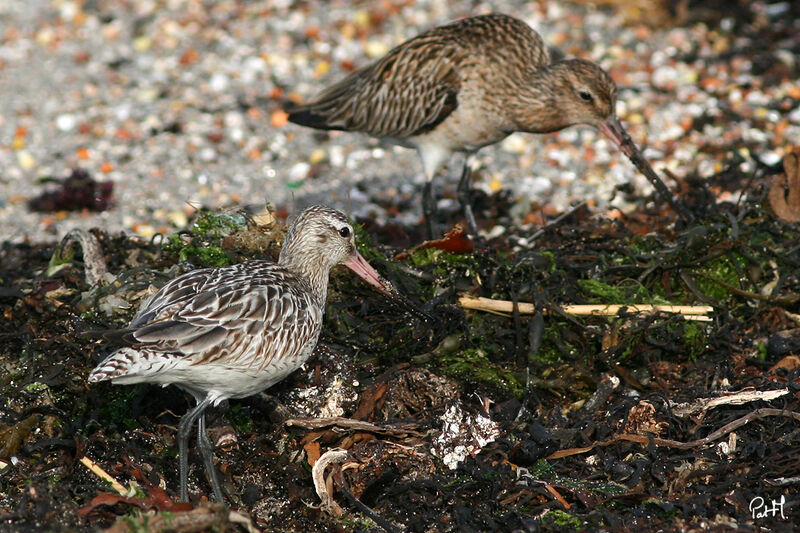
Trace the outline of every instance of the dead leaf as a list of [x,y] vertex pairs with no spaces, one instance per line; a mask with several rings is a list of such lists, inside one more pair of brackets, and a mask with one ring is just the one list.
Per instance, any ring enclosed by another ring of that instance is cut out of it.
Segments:
[[314,466],[314,465],[321,455],[320,444],[318,441],[313,441],[305,444],[304,449],[306,452],[309,465]]
[[224,504],[214,503],[206,507],[200,507],[178,512],[161,512],[153,514],[142,514],[129,517],[125,520],[118,520],[106,533],[125,533],[137,531],[147,531],[153,533],[168,532],[185,533],[201,531],[229,530],[220,526],[233,521],[227,508]]
[[426,241],[408,251],[402,252],[396,255],[395,260],[402,260],[408,257],[417,250],[421,249],[430,248],[438,249],[455,254],[466,254],[474,251],[474,244],[464,233],[463,227],[458,223],[451,230],[447,232],[443,238],[434,240]]
[[769,373],[773,373],[779,369],[784,369],[788,371],[792,371],[799,367],[800,367],[800,357],[793,355],[789,355],[784,357],[779,361],[775,365],[769,369]]
[[12,455],[18,453],[19,448],[23,442],[36,426],[40,418],[40,414],[34,414],[14,425],[0,429],[0,440],[4,441],[0,449],[0,459],[7,459]]
[[637,435],[660,435],[670,425],[666,422],[657,422],[654,416],[655,412],[655,407],[649,402],[643,400],[631,409],[626,420],[622,433]]
[[449,231],[445,234],[444,238],[436,240],[428,241],[423,242],[419,247],[422,248],[434,248],[439,249],[456,254],[462,254],[474,252],[474,243],[467,238],[461,225],[457,224]]
[[88,515],[98,507],[106,505],[111,506],[121,502],[135,506],[141,509],[149,509],[157,507],[155,503],[150,497],[143,498],[127,497],[111,493],[100,493],[92,499],[89,504],[79,509],[78,513],[83,516]]
[[797,153],[790,153],[785,156],[783,161],[785,173],[778,176],[772,181],[768,194],[769,203],[772,209],[779,218],[789,222],[800,222],[800,165],[799,158]]

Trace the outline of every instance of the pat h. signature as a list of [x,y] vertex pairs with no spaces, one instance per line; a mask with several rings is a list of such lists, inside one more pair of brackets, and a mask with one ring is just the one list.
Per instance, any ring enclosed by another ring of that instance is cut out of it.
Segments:
[[773,499],[770,504],[766,504],[764,498],[757,496],[750,501],[749,508],[753,519],[757,519],[780,516],[781,519],[786,519],[784,512],[785,496],[781,495],[779,499]]

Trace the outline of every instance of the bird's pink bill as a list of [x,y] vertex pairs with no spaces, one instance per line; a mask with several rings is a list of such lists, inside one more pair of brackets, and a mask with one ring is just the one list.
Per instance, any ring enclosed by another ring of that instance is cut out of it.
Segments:
[[417,316],[426,321],[432,320],[431,316],[418,308],[413,304],[404,296],[386,279],[379,274],[364,258],[357,250],[355,253],[344,265],[350,269],[367,282],[375,287],[391,299]]
[[383,292],[394,292],[394,287],[377,272],[364,258],[357,250],[352,257],[343,264],[346,266],[367,282]]

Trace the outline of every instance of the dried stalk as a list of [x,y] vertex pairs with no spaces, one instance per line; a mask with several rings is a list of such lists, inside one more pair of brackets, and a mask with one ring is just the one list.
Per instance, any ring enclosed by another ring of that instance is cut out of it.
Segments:
[[729,404],[736,405],[740,405],[754,401],[769,401],[789,393],[789,389],[783,389],[762,391],[751,389],[728,394],[714,398],[701,398],[690,404],[675,404],[672,409],[675,416],[683,417],[703,411],[704,412],[716,407]]
[[112,488],[118,492],[121,496],[125,496],[128,494],[128,490],[114,478],[88,457],[84,456],[79,461],[86,466],[90,471],[105,481],[111,484]]
[[[688,306],[666,305],[634,304],[616,304],[614,305],[565,305],[560,308],[566,313],[576,315],[615,316],[623,309],[628,313],[652,313],[661,312],[683,315],[686,320],[711,321],[711,318],[705,315],[713,311],[713,306]],[[484,311],[499,314],[511,314],[514,310],[514,303],[507,300],[499,300],[480,297],[463,296],[459,298],[459,303],[463,308]],[[532,314],[537,311],[533,303],[517,302],[517,311],[522,314]]]

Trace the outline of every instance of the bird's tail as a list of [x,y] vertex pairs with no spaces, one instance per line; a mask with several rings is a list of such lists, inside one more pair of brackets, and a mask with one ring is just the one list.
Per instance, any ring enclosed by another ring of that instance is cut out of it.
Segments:
[[131,369],[135,364],[135,358],[138,354],[135,350],[131,350],[126,348],[123,348],[113,353],[92,370],[87,379],[91,383],[109,380],[116,380],[130,374]]
[[296,124],[317,129],[332,130],[342,129],[340,126],[329,124],[329,116],[325,113],[319,112],[317,104],[303,105],[297,105],[291,104],[284,107],[284,109],[288,114],[288,120]]

